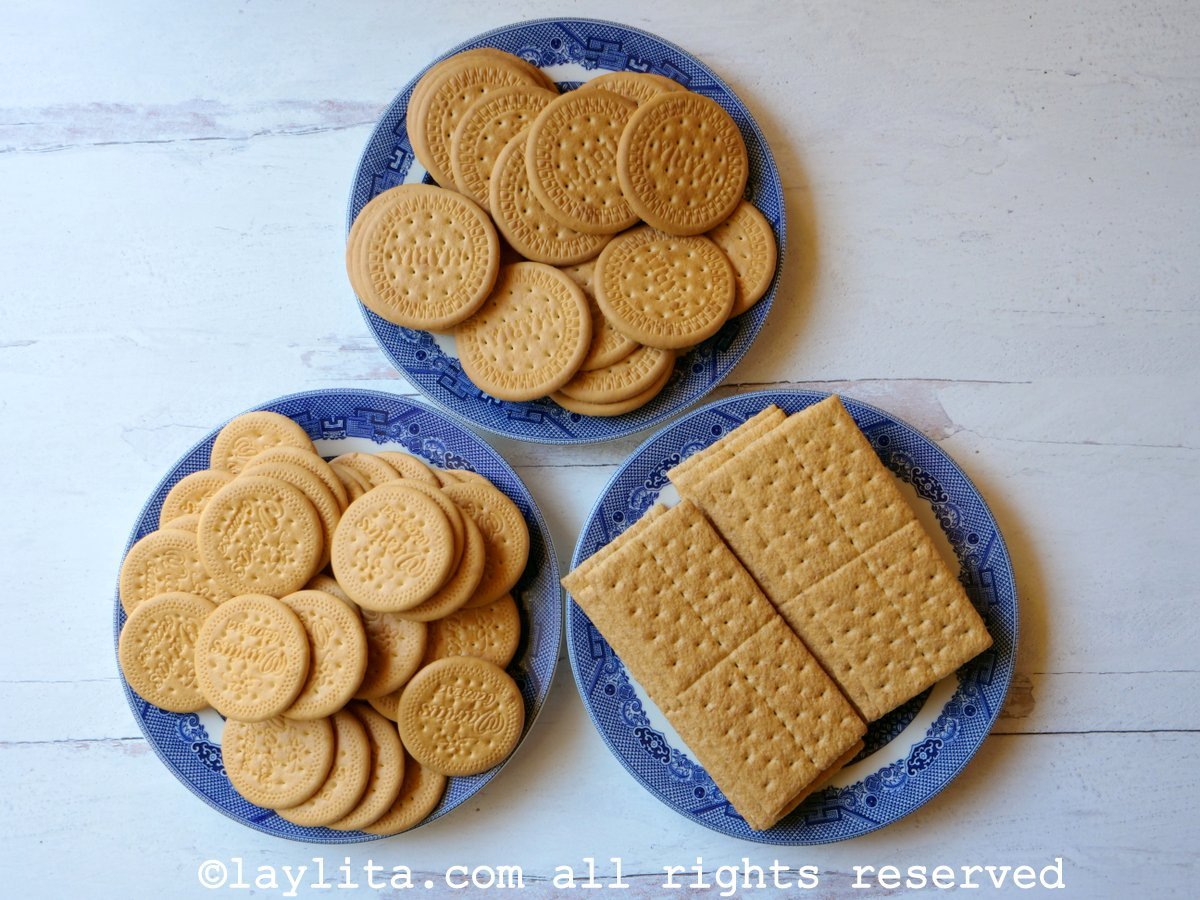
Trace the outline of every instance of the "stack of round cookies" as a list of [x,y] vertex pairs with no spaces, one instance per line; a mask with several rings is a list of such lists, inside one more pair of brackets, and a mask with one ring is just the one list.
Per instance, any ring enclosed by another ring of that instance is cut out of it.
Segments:
[[520,740],[525,707],[517,684],[504,670],[516,652],[522,629],[512,593],[529,559],[529,532],[517,506],[480,474],[434,470],[406,452],[349,453],[326,462],[301,427],[283,415],[259,410],[233,419],[214,440],[209,469],[186,475],[169,490],[161,509],[158,529],[133,544],[121,568],[119,594],[127,618],[119,639],[119,662],[130,685],[144,700],[172,712],[194,712],[210,705],[227,718],[221,752],[230,783],[246,798],[299,825],[393,834],[418,824],[438,805],[448,777],[481,773],[504,760]]
[[478,388],[502,400],[526,401],[548,396],[565,408],[586,415],[611,416],[633,411],[656,397],[672,377],[676,354],[716,334],[728,318],[750,309],[769,289],[778,255],[771,223],[744,197],[750,165],[738,126],[719,104],[663,76],[632,72],[608,72],[563,95],[542,72],[516,56],[485,47],[453,56],[432,67],[414,87],[405,122],[416,157],[438,184],[406,184],[384,191],[365,205],[351,228],[347,246],[347,272],[360,301],[375,314],[402,327],[453,333],[463,370]]

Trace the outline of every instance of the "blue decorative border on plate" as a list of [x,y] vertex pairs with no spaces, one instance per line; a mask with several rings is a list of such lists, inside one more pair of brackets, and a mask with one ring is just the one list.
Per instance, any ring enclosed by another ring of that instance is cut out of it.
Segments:
[[[763,134],[743,103],[715,73],[686,51],[649,33],[618,24],[590,19],[547,19],[510,25],[479,35],[438,58],[485,45],[511,52],[541,67],[576,65],[588,70],[634,70],[661,73],[720,103],[739,124],[751,160],[747,196],[773,225],[779,252],[776,274],[768,293],[748,312],[729,321],[716,335],[679,357],[669,384],[654,400],[637,411],[610,418],[586,416],[569,412],[548,399],[518,403],[502,401],[481,392],[465,375],[457,359],[444,353],[430,334],[393,325],[360,305],[367,324],[391,362],[430,400],[473,425],[513,439],[558,444],[612,440],[656,425],[698,401],[720,383],[748,350],[767,318],[777,290],[785,254],[787,229],[781,180]],[[360,210],[376,194],[416,177],[420,170],[410,173],[416,160],[404,126],[407,106],[418,76],[390,104],[369,140],[358,165],[348,205],[346,231]],[[562,87],[575,87],[579,82],[563,80]]]
[[[961,564],[960,577],[993,636],[994,646],[958,670],[956,690],[918,741],[905,747],[891,744],[922,709],[936,687],[870,725],[861,759],[879,751],[886,763],[858,782],[817,792],[774,828],[755,832],[738,816],[700,765],[653,727],[639,694],[618,657],[572,599],[567,604],[567,643],[575,681],[593,722],[612,752],[646,789],[680,814],[723,834],[763,843],[801,845],[838,841],[865,834],[901,818],[937,794],[963,769],[991,728],[1003,704],[1013,672],[1018,632],[1017,594],[1007,547],[985,502],[970,480],[945,453],[917,430],[871,406],[843,397],[843,402],[885,465],[929,503]],[[637,520],[656,500],[668,481],[666,471],[773,403],[790,414],[829,396],[811,391],[766,391],[740,395],[707,405],[652,436],[631,455],[606,486],[586,521],[571,562],[574,568]]]
[[[545,701],[556,667],[562,631],[562,601],[557,559],[546,523],[527,489],[508,463],[490,446],[468,430],[421,403],[371,390],[317,390],[286,396],[257,407],[285,414],[300,424],[314,441],[337,441],[351,438],[368,439],[384,449],[405,449],[440,469],[469,469],[485,475],[518,506],[529,528],[531,541],[529,560],[524,576],[512,592],[522,616],[522,640],[508,671],[518,683],[525,702],[524,741]],[[245,800],[233,789],[224,772],[220,752],[196,714],[176,714],[159,709],[138,696],[121,677],[126,697],[144,736],[167,767],[195,794],[225,815],[265,833],[303,842],[337,844],[378,839],[365,833],[301,827]],[[215,429],[187,453],[158,485],[141,511],[124,551],[156,527],[166,491],[186,475],[208,467],[212,445],[219,429]],[[422,824],[441,817],[471,797],[498,773],[503,764],[480,775],[450,779],[442,801]],[[126,617],[115,595],[114,650]]]

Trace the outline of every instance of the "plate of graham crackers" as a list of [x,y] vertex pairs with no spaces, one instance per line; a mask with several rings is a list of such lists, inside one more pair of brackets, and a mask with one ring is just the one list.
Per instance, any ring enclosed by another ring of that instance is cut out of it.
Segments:
[[817,844],[856,837],[894,822],[935,796],[963,769],[996,721],[1012,677],[1018,630],[1017,595],[1007,548],[987,505],[962,470],[924,435],[881,410],[850,399],[806,390],[744,394],[707,405],[652,436],[617,470],[584,524],[568,576],[567,643],[575,680],[593,723],[611,750],[643,787],[678,813],[717,832],[757,842],[790,845]]
[[149,496],[125,548],[114,609],[114,635],[126,698],[147,740],[168,769],[195,794],[228,817],[268,834],[305,842],[342,843],[370,840],[409,830],[451,812],[491,780],[527,735],[549,691],[561,639],[561,596],[555,552],[542,514],[512,468],[487,443],[424,404],[370,390],[318,390],[283,397],[231,419],[187,452]]
[[724,81],[700,60],[657,36],[614,23],[581,18],[522,22],[479,35],[442,56],[402,90],[381,117],[355,173],[347,215],[347,271],[367,324],[388,358],[425,397],[474,426],[511,438],[549,444],[612,440],[660,423],[696,402],[722,381],[753,343],[774,302],[787,234],[782,184],[766,141],[749,111]]

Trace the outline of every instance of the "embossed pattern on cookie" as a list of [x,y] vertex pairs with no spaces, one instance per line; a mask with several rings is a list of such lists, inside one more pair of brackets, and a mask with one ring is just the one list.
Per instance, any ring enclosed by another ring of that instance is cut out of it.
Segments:
[[302,722],[277,717],[261,722],[227,721],[222,741],[222,760],[232,785],[250,802],[268,808],[294,806],[307,800],[318,791],[326,779],[333,763],[335,751],[333,726],[328,718]]
[[363,609],[362,620],[368,643],[368,658],[366,670],[355,697],[369,699],[385,696],[401,688],[418,669],[427,645],[427,627],[424,623],[402,619],[396,614]]
[[222,470],[208,469],[189,474],[173,485],[164,499],[159,516],[160,527],[181,516],[198,514],[210,498],[223,486],[233,480],[233,474]]
[[302,590],[280,598],[299,618],[308,636],[310,645],[310,661],[308,675],[299,696],[282,714],[289,718],[307,720],[329,716],[340,710],[352,699],[362,683],[368,661],[368,646],[366,634],[359,613],[340,600],[321,590]]
[[595,299],[592,283],[596,260],[590,260],[583,263],[559,268],[583,289],[592,319],[592,341],[580,367],[580,371],[590,371],[616,363],[633,353],[640,345],[617,330],[607,320]]
[[428,642],[425,655],[425,665],[437,659],[455,656],[475,656],[489,661],[503,668],[511,661],[518,647],[521,629],[519,611],[511,595],[507,594],[498,600],[485,606],[460,610],[430,624]]
[[295,824],[307,827],[319,827],[338,820],[351,811],[360,800],[365,792],[370,773],[371,753],[370,744],[365,727],[352,713],[343,710],[334,714],[331,719],[335,733],[335,754],[331,769],[320,789],[309,799],[298,805],[275,809],[279,816]]
[[399,794],[391,809],[378,820],[362,829],[369,834],[386,836],[400,833],[418,824],[434,811],[444,794],[447,782],[446,777],[421,765],[407,753],[405,757],[404,777]]
[[180,592],[198,595],[219,604],[232,594],[211,576],[201,558],[196,535],[190,532],[173,529],[166,529],[147,534],[133,545],[122,564],[119,579],[120,602],[126,614],[131,614],[141,602],[166,592]]
[[357,716],[367,730],[371,751],[371,763],[367,786],[360,801],[347,815],[327,826],[336,830],[359,830],[375,822],[390,809],[401,789],[405,768],[405,754],[395,725],[364,704],[353,704],[347,709]]
[[517,505],[498,489],[487,483],[470,481],[447,485],[443,490],[477,526],[484,540],[485,554],[484,573],[474,596],[467,605],[471,607],[482,606],[494,602],[512,589],[518,582],[528,561],[530,542],[528,527]]
[[162,709],[182,713],[198,711],[208,705],[196,681],[194,646],[202,623],[216,607],[211,601],[195,595],[175,592],[159,595],[139,605],[125,623],[120,634],[118,656],[123,674],[130,685],[141,697]]
[[669,372],[674,364],[676,356],[674,351],[648,347],[642,347],[624,359],[607,367],[579,373],[561,388],[561,393],[577,400],[594,403],[613,403],[628,399],[647,390],[661,379],[664,373]]
[[775,273],[778,249],[770,221],[753,204],[743,200],[730,217],[706,234],[727,256],[735,272],[736,296],[730,316],[736,316],[750,309],[767,292]]
[[663,92],[670,91],[682,91],[686,89],[682,84],[662,75],[632,71],[615,71],[605,73],[584,83],[578,90],[588,90],[601,89],[609,91],[632,100],[639,105]]
[[224,426],[215,438],[211,453],[211,468],[238,474],[250,459],[271,448],[279,446],[289,446],[314,453],[314,446],[304,429],[291,419],[278,413],[264,410],[257,410],[237,416]]
[[455,182],[462,192],[490,211],[489,188],[499,153],[514,137],[529,126],[538,113],[557,96],[556,92],[529,85],[515,85],[497,89],[478,98],[465,112],[457,127],[451,142],[451,157]]

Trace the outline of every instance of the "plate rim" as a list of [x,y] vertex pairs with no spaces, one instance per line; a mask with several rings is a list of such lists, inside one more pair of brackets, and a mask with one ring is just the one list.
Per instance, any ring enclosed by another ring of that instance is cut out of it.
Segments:
[[[725,80],[700,57],[669,40],[644,29],[607,19],[572,16],[568,17],[546,17],[512,22],[489,29],[460,42],[422,67],[415,77],[405,83],[384,107],[358,158],[347,196],[345,218],[345,233],[347,237],[354,220],[353,210],[357,183],[363,171],[367,156],[386,116],[434,65],[483,41],[518,28],[552,25],[577,24],[608,27],[627,31],[657,42],[697,63],[711,74],[714,81],[745,110],[748,123],[753,131],[760,136],[765,165],[778,181],[780,204],[776,268],[767,292],[755,306],[765,305],[765,311],[748,344],[731,364],[724,377],[707,385],[695,396],[675,408],[664,411],[642,424],[629,424],[602,436],[585,439],[552,435],[532,436],[504,430],[474,419],[445,405],[419,382],[412,380],[377,334],[370,312],[353,291],[349,291],[373,340],[392,368],[422,397],[440,410],[471,427],[506,439],[550,446],[571,445],[597,445],[621,439],[662,425],[693,408],[724,383],[745,358],[757,340],[771,313],[781,285],[787,251],[788,224],[784,185],[773,153],[762,129],[750,108]],[[625,417],[617,416],[606,419],[611,423]]]
[[571,673],[582,703],[594,728],[606,747],[638,785],[673,813],[722,836],[762,845],[789,846],[817,846],[861,838],[898,822],[925,806],[960,777],[992,732],[1004,707],[1011,687],[1020,645],[1020,596],[1011,557],[999,523],[982,493],[960,465],[925,433],[894,414],[844,393],[800,388],[755,390],[712,401],[659,428],[630,453],[606,482],[583,521],[570,561],[570,572],[580,564],[579,556],[587,529],[610,491],[629,466],[670,430],[722,406],[748,400],[782,395],[816,398],[804,408],[830,396],[837,396],[895,423],[917,435],[961,476],[995,526],[997,540],[1008,562],[1011,575],[1013,601],[1010,661],[1001,695],[978,742],[967,750],[957,768],[915,805],[889,820],[877,823],[855,834],[802,840],[772,837],[769,829],[762,831],[748,830],[749,834],[736,834],[723,830],[687,811],[679,809],[646,782],[612,743],[598,721],[583,681],[572,635],[575,616],[586,616],[569,591],[565,591],[564,636]]
[[119,588],[120,567],[137,538],[140,522],[147,516],[154,501],[166,488],[173,475],[197,449],[236,416],[285,403],[320,397],[366,397],[411,404],[463,431],[508,472],[529,498],[535,522],[544,538],[547,556],[546,563],[558,584],[559,563],[552,536],[540,507],[522,478],[504,456],[482,437],[446,416],[441,407],[432,407],[421,399],[370,388],[317,388],[279,396],[242,410],[209,430],[178,457],[157,482],[137,513],[117,563],[118,576],[113,591],[113,650],[117,673],[130,710],[142,737],[171,775],[208,806],[229,820],[270,837],[299,843],[331,846],[366,843],[409,834],[450,814],[485,787],[507,766],[527,742],[548,700],[560,662],[562,640],[565,630],[564,589],[558,585],[555,620],[558,635],[542,695],[535,697],[527,727],[517,745],[505,760],[486,773],[487,777],[455,806],[432,818],[427,816],[414,826],[394,835],[374,835],[361,831],[336,832],[332,835],[317,837],[277,833],[255,822],[243,819],[218,804],[189,779],[164,753],[149,733],[139,713],[139,704],[150,703],[133,691],[121,668],[118,654],[122,611]]

